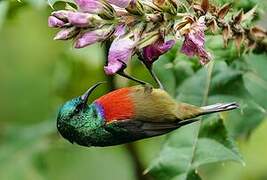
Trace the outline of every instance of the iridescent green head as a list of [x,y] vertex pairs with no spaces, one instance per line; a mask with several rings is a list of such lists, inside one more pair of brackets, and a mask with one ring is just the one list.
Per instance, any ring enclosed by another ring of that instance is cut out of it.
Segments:
[[81,96],[73,99],[67,102],[60,108],[59,113],[57,119],[57,128],[61,135],[72,143],[75,142],[79,144],[81,144],[81,137],[86,137],[85,133],[90,134],[90,131],[94,131],[97,125],[96,120],[97,119],[99,115],[97,114],[96,107],[93,105],[87,105],[87,103],[89,96],[96,87],[102,83],[98,83],[90,88]]

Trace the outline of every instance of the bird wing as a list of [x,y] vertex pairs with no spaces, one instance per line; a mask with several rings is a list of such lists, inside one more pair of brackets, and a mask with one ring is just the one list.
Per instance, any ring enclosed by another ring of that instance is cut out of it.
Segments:
[[171,131],[177,128],[177,124],[166,124],[152,123],[144,121],[142,121],[127,119],[128,120],[113,121],[112,123],[106,124],[105,129],[114,135],[120,137],[124,136],[123,134],[127,135],[128,138],[139,139],[161,135]]
[[105,125],[105,129],[116,136],[116,134],[121,137],[123,135],[123,131],[127,136],[132,138],[135,139],[139,139],[156,136],[164,134],[174,130],[184,125],[192,123],[199,120],[200,119],[191,119],[183,121],[169,122],[151,122],[139,120],[135,120],[127,119],[126,120],[114,121],[110,123]]

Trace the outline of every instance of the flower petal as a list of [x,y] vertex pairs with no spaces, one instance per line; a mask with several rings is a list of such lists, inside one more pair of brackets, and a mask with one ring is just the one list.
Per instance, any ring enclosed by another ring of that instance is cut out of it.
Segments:
[[106,39],[109,34],[110,34],[113,29],[112,27],[103,27],[100,29],[95,30],[91,31],[88,31],[81,34],[79,36],[76,40],[75,43],[75,48],[82,48],[89,45],[93,44],[97,42],[100,42]]
[[116,38],[111,45],[110,49],[109,50],[108,61],[108,65],[104,67],[106,74],[110,75],[115,73],[121,69],[123,65],[123,64],[127,64],[134,52],[135,42],[128,37],[123,37],[125,38]]
[[175,41],[173,40],[171,40],[164,42],[164,40],[165,39],[161,38],[154,43],[144,48],[143,49],[143,56],[146,63],[150,63],[151,64],[158,59],[161,55],[165,53],[171,49],[175,43]]
[[48,21],[48,26],[51,27],[55,27],[53,28],[58,27],[63,27],[65,24],[63,21],[53,16],[49,16]]
[[106,65],[104,68],[104,70],[107,75],[111,75],[116,73],[116,72],[122,68],[123,64],[120,62],[110,62],[107,67]]
[[207,52],[204,47],[205,45],[205,36],[204,31],[206,27],[205,24],[205,19],[204,17],[200,17],[198,21],[193,24],[192,25],[190,31],[186,34],[184,35],[185,37],[181,50],[181,52],[185,54],[190,57],[194,56],[195,55],[199,57],[200,58],[200,62],[201,64],[205,64],[209,62],[211,58],[211,57],[210,53]]

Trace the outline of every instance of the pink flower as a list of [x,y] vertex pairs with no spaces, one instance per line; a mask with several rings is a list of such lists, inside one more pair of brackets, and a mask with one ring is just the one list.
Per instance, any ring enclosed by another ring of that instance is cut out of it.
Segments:
[[181,51],[183,53],[190,57],[194,56],[195,55],[199,57],[200,59],[200,63],[204,65],[205,64],[206,64],[211,60],[211,56],[209,52],[206,51],[204,47],[205,43],[205,36],[204,31],[206,27],[205,24],[204,17],[200,17],[198,21],[192,25],[190,30],[189,33],[185,34],[185,39],[182,46]]
[[108,0],[108,3],[115,5],[119,7],[124,8],[128,7],[128,6],[131,2],[132,1],[136,1],[134,0]]
[[135,43],[133,40],[128,37],[123,37],[125,38],[116,38],[111,45],[110,50],[109,48],[108,62],[107,66],[104,67],[105,73],[109,75],[111,75],[119,71],[124,65],[125,63],[126,65],[134,53]]
[[164,40],[161,36],[157,41],[152,44],[147,46],[143,48],[143,56],[145,63],[151,64],[159,58],[159,56],[160,56],[168,51],[172,48],[175,43],[175,41],[173,40],[171,40],[164,42]]
[[103,5],[100,0],[75,0],[75,1],[79,8],[82,12],[93,13],[95,14],[100,13],[103,11]]
[[61,20],[53,16],[49,16],[48,21],[48,26],[51,27],[55,27],[53,28],[58,27],[63,27],[65,24],[66,23]]
[[91,31],[88,31],[83,33],[79,35],[75,42],[75,48],[82,48],[89,45],[94,44],[94,43],[104,41],[106,39],[113,29],[114,28],[108,27],[103,27],[100,29],[95,30]]

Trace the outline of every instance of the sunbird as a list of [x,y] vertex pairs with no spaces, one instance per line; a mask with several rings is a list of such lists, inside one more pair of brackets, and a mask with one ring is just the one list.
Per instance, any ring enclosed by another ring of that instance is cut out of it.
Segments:
[[72,143],[76,143],[83,146],[109,146],[122,144],[146,138],[162,135],[172,131],[182,126],[198,121],[199,116],[217,112],[226,111],[238,108],[238,104],[234,102],[230,103],[222,103],[201,107],[179,102],[178,103],[165,91],[161,89],[156,89],[149,85],[140,85],[118,89],[111,92],[97,99],[89,105],[87,104],[88,98],[95,88],[102,83],[97,83],[86,91],[83,95],[75,98],[67,102],[60,108],[57,120],[57,126],[58,130],[62,136]]

